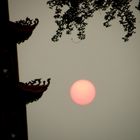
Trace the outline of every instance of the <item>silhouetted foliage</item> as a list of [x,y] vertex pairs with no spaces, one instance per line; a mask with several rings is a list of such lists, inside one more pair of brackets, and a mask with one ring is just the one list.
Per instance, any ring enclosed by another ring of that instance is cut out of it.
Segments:
[[135,7],[139,10],[140,10],[140,0],[139,1],[138,6]]
[[[54,16],[56,24],[57,24],[58,28],[56,31],[56,34],[52,37],[52,41],[58,41],[61,37],[63,32],[66,31],[66,34],[71,34],[72,31],[76,28],[78,32],[77,34],[78,38],[82,40],[85,39],[85,28],[87,24],[87,20],[89,17],[93,17],[94,13],[95,12],[99,10],[105,11],[104,21],[103,25],[106,27],[110,27],[111,26],[110,22],[115,19],[118,18],[119,18],[119,23],[123,26],[124,30],[124,32],[126,32],[125,36],[121,38],[125,41],[128,41],[129,39],[135,32],[136,27],[135,26],[136,21],[136,17],[134,16],[133,11],[130,10],[132,0],[48,0],[47,3],[48,4],[50,9],[54,9],[55,7],[55,12]],[[140,0],[139,1],[137,8],[136,6],[135,8],[139,10],[140,10]]]

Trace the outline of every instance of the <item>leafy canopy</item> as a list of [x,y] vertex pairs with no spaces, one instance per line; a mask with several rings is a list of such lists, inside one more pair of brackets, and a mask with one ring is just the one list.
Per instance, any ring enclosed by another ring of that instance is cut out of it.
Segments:
[[[135,25],[136,21],[136,18],[134,14],[130,9],[132,0],[48,0],[47,3],[48,4],[50,9],[55,9],[55,11],[54,15],[55,21],[58,27],[57,31],[56,29],[56,34],[52,37],[52,41],[56,42],[57,41],[62,37],[62,34],[65,30],[66,34],[71,34],[74,29],[76,28],[78,32],[77,35],[80,40],[84,40],[86,36],[85,32],[85,28],[87,25],[87,19],[91,17],[93,17],[94,13],[95,12],[99,10],[105,11],[104,21],[103,25],[106,27],[110,27],[111,26],[110,22],[115,19],[119,17],[119,22],[123,27],[125,34],[122,38],[125,42],[129,40],[129,36],[130,37],[134,34],[136,29]],[[137,10],[140,10],[140,0],[139,0],[138,4],[139,5],[135,7]]]

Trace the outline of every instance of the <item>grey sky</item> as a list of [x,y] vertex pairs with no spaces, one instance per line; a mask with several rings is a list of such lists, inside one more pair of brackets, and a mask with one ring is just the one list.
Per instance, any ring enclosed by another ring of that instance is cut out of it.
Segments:
[[[53,18],[53,11],[50,10],[46,4],[46,0],[9,0],[9,5],[10,19],[14,21],[27,18],[28,17],[32,19],[39,18],[39,23],[32,35],[28,40],[18,46],[19,69],[20,81],[25,82],[38,78],[46,79],[51,77],[51,84],[40,100],[31,104],[27,105],[28,134],[29,140],[140,140],[140,62],[139,64],[140,56],[140,48],[139,44],[140,28],[140,19],[139,13],[135,10],[137,18],[137,33],[132,36],[129,42],[125,43],[121,38],[124,34],[123,29],[117,22],[112,22],[112,27],[107,29],[102,25],[103,21],[103,13],[99,12],[95,14],[94,18],[89,19],[89,23],[86,29],[86,39],[80,42],[76,37],[74,32],[72,36],[63,35],[59,42],[54,43],[50,40],[57,28]],[[82,107],[75,104],[71,101],[69,94],[69,89],[74,80],[85,79],[91,80],[95,84],[97,93],[94,101],[89,105]]]

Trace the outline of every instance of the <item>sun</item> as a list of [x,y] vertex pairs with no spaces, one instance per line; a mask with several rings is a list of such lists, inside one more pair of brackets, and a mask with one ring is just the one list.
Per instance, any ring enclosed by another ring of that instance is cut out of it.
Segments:
[[70,88],[70,95],[73,102],[79,105],[87,105],[91,103],[94,99],[96,95],[96,90],[94,85],[91,81],[87,80],[78,80],[74,82]]

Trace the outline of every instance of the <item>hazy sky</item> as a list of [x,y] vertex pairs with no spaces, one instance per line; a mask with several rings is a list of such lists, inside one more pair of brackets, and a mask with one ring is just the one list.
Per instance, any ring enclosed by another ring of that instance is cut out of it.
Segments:
[[[27,82],[36,78],[41,78],[44,80],[51,77],[51,83],[46,93],[45,92],[40,100],[27,105],[28,134],[29,140],[140,140],[140,61],[140,40],[140,13],[135,10],[137,18],[137,32],[131,37],[129,42],[125,43],[121,38],[124,34],[123,29],[117,22],[112,22],[112,27],[106,29],[102,24],[104,14],[100,11],[95,14],[94,18],[89,19],[88,25],[86,29],[86,39],[82,41],[78,40],[75,36],[76,32],[69,36],[67,35],[63,35],[59,42],[53,43],[50,38],[55,34],[57,27],[54,21],[53,14],[54,11],[50,10],[46,4],[47,0],[9,0],[9,6],[10,18],[13,22],[28,17],[32,19],[39,18],[39,23],[32,35],[27,41],[18,45],[19,71],[20,81]],[[71,85],[74,81],[81,79],[88,79],[94,83],[97,91],[95,100],[90,105],[84,106],[80,106],[73,103],[70,98],[69,90]]]

